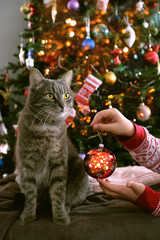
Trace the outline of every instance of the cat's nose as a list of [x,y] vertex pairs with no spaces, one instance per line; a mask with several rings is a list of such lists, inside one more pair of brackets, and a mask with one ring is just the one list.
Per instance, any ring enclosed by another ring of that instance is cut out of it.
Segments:
[[63,111],[64,108],[64,105],[63,104],[59,104],[59,105]]

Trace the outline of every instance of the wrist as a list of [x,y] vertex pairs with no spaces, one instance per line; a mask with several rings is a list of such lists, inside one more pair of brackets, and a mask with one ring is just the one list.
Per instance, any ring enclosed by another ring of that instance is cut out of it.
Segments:
[[128,125],[128,130],[126,136],[130,138],[133,137],[136,131],[136,128],[134,123],[133,122],[129,120]]

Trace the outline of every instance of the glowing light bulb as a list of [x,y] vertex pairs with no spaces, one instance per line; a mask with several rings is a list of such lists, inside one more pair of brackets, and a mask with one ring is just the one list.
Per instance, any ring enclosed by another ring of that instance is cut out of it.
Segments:
[[121,31],[123,35],[124,34],[126,33],[126,29],[122,29]]
[[72,30],[69,34],[70,37],[73,37],[75,34]]
[[40,41],[42,42],[40,43],[45,44],[46,41],[44,39]]
[[70,25],[72,26],[74,26],[78,23],[74,20],[71,20]]
[[139,111],[139,117],[142,118],[144,117],[144,113],[141,111]]
[[45,69],[45,75],[49,75],[50,70],[49,69]]
[[42,50],[37,53],[39,57],[40,56],[43,56],[44,55],[44,51]]
[[66,23],[69,24],[71,23],[71,18],[67,18],[69,19],[66,19]]
[[124,47],[123,50],[124,53],[126,53],[130,50],[129,49],[128,47]]
[[71,42],[69,41],[67,41],[66,44],[67,47],[71,46]]

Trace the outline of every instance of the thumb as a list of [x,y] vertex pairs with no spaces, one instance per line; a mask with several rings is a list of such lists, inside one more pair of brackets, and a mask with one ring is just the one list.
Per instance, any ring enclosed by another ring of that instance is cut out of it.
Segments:
[[131,188],[138,196],[142,194],[145,189],[145,185],[140,183],[130,182],[129,181],[126,185],[126,187]]

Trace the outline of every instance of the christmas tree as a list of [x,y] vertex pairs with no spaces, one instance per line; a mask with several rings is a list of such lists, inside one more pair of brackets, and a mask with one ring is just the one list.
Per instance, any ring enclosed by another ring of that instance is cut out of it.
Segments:
[[[79,0],[30,0],[30,3],[24,3],[20,10],[24,16],[24,21],[28,21],[28,28],[23,30],[20,34],[20,41],[18,44],[18,51],[15,55],[17,63],[9,63],[0,77],[0,130],[1,134],[0,141],[0,165],[1,175],[4,173],[11,173],[14,169],[14,149],[17,131],[16,127],[19,114],[24,104],[28,89],[29,79],[29,70],[33,67],[39,69],[46,78],[55,79],[60,77],[67,71],[72,69],[74,74],[72,84],[72,89],[75,95],[75,104],[76,116],[71,112],[71,119],[67,119],[68,133],[78,149],[79,153],[86,153],[91,149],[98,146],[99,142],[103,139],[104,145],[115,154],[117,158],[118,166],[135,165],[134,161],[125,149],[118,143],[113,135],[109,133],[101,133],[94,132],[90,125],[92,119],[97,111],[113,107],[119,109],[126,117],[135,122],[148,128],[151,134],[160,138],[160,121],[159,117],[160,109],[160,103],[159,99],[160,89],[159,38],[160,40],[160,2],[155,0],[140,0],[136,1],[91,0],[85,1]],[[14,72],[15,78],[10,78],[9,73]],[[13,107],[9,110],[9,102]]]

